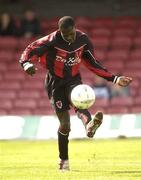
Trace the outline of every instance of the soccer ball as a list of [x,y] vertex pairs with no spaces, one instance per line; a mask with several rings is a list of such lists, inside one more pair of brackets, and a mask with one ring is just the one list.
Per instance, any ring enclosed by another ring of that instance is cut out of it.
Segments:
[[72,89],[71,96],[71,101],[74,106],[79,109],[87,109],[89,108],[94,104],[95,100],[95,94],[93,89],[89,86],[85,84],[81,84],[79,85],[78,85]]

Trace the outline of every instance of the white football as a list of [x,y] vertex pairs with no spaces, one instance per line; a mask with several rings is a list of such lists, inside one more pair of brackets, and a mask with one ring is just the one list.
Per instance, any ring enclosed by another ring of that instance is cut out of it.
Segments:
[[83,109],[87,109],[89,108],[94,104],[95,100],[95,94],[93,89],[89,86],[85,84],[82,84],[78,85],[72,89],[71,95],[71,99],[72,103],[76,108]]

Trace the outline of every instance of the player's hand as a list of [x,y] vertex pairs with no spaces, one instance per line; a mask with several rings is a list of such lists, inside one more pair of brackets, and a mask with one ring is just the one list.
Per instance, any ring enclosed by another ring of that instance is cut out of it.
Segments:
[[32,76],[35,74],[36,70],[34,66],[35,65],[32,66],[26,70],[27,73]]
[[36,70],[35,66],[31,63],[30,62],[26,62],[23,66],[24,67],[24,71],[28,74],[32,76],[35,74]]
[[122,76],[118,78],[117,84],[120,86],[126,87],[127,86],[132,82],[132,78],[130,77],[129,77]]

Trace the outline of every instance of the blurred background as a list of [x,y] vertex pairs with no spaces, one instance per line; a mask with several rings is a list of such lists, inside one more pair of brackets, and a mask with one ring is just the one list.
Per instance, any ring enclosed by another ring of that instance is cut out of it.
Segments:
[[[57,138],[56,131],[58,125],[58,121],[55,117],[44,88],[45,69],[38,67],[38,71],[34,77],[30,77],[24,73],[18,62],[21,54],[28,44],[39,38],[56,30],[58,19],[66,14],[72,16],[76,19],[77,28],[87,33],[91,39],[94,45],[95,55],[98,60],[113,73],[128,76],[133,78],[132,84],[127,88],[121,88],[98,77],[88,71],[85,67],[81,66],[81,72],[84,83],[88,84],[94,88],[97,97],[94,105],[90,110],[93,115],[98,110],[102,110],[105,114],[105,121],[95,137],[99,138],[124,136],[134,137],[141,137],[141,88],[140,86],[141,78],[141,13],[140,9],[141,5],[141,0],[73,0],[69,1],[61,0],[44,0],[40,1],[36,0],[0,0],[0,139],[15,139],[19,138],[38,139]],[[70,111],[72,118],[72,138],[85,137],[85,133],[82,128],[82,132],[77,133],[76,123],[81,126],[81,122],[74,116],[74,112]]]

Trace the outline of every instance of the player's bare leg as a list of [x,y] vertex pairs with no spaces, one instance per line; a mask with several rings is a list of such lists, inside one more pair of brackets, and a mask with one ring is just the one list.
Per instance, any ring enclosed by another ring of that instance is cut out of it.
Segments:
[[94,117],[86,126],[86,133],[89,138],[92,138],[96,132],[96,131],[100,126],[102,124],[103,118],[103,113],[99,111],[97,112],[96,112]]
[[77,115],[80,120],[81,118],[81,120],[85,127],[86,127],[86,125],[90,122],[92,118],[91,119],[91,115],[87,109],[80,109],[74,108]]

